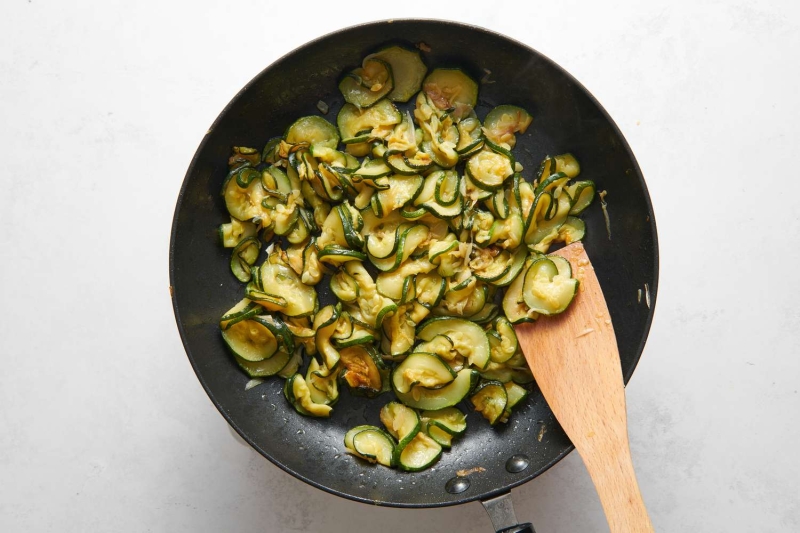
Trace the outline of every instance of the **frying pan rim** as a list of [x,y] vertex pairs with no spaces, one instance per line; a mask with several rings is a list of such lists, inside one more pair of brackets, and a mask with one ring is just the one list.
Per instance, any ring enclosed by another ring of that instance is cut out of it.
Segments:
[[[396,23],[429,23],[449,25],[485,34],[510,42],[546,62],[572,82],[593,103],[610,126],[630,160],[634,171],[642,187],[644,201],[649,215],[649,223],[653,244],[653,275],[650,288],[650,305],[644,327],[644,334],[633,359],[633,364],[629,372],[623,376],[626,385],[637,367],[647,341],[654,316],[658,291],[659,267],[659,251],[656,221],[650,195],[640,167],[625,137],[610,115],[588,89],[566,70],[550,58],[528,45],[508,36],[473,24],[433,18],[393,18],[365,22],[338,29],[306,42],[275,60],[257,74],[236,93],[217,116],[208,131],[212,132],[229,110],[248,90],[259,79],[281,63],[302,50],[334,36],[368,27]],[[361,497],[331,488],[301,474],[262,450],[232,419],[212,393],[191,354],[186,333],[180,317],[178,299],[174,290],[176,273],[174,260],[178,218],[188,186],[190,177],[195,171],[200,156],[209,140],[208,132],[198,146],[187,170],[177,198],[170,235],[169,258],[169,277],[171,298],[176,322],[184,349],[197,378],[211,401],[226,421],[249,445],[281,470],[310,485],[331,494],[354,501],[372,505],[401,508],[436,508],[462,504],[478,500],[483,500],[505,493],[543,474],[575,449],[571,444],[539,470],[518,479],[497,489],[452,500],[429,503],[416,503],[381,501]]]

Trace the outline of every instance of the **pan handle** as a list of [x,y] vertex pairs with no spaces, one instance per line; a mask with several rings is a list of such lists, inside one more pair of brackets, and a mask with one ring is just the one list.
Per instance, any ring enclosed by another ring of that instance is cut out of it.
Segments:
[[482,504],[488,514],[496,532],[497,533],[536,533],[531,523],[518,523],[513,507],[513,503],[510,497],[510,491],[493,498],[481,501]]

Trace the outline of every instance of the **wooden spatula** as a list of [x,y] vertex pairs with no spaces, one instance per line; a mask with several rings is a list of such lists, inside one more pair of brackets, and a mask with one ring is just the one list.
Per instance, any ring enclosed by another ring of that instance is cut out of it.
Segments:
[[552,411],[583,459],[598,493],[612,533],[638,533],[654,531],[646,510],[635,476],[628,441],[625,395],[619,354],[613,327],[605,300],[596,275],[582,244],[575,243],[555,252],[571,262],[574,277],[579,279],[579,289],[572,303],[564,313],[551,317],[542,317],[534,323],[517,325],[517,336],[536,381]]

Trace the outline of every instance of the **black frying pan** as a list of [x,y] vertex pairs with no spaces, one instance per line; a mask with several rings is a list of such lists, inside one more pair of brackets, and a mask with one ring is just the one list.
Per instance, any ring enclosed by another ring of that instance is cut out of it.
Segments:
[[[581,179],[593,179],[600,190],[607,189],[612,236],[609,240],[599,202],[595,201],[584,217],[587,225],[586,246],[604,290],[617,335],[625,381],[629,379],[642,352],[653,315],[658,275],[658,254],[656,228],[649,196],[640,170],[622,134],[596,100],[563,69],[527,46],[487,30],[450,22],[423,20],[394,20],[355,26],[317,39],[278,60],[253,79],[223,110],[198,148],[185,178],[175,210],[170,251],[170,276],[176,320],[187,353],[201,384],[229,424],[262,455],[295,477],[338,496],[372,504],[402,507],[437,507],[493,498],[539,475],[574,449],[537,391],[508,424],[493,429],[469,408],[467,434],[430,470],[413,474],[366,464],[343,452],[343,435],[348,428],[365,423],[379,425],[378,412],[390,394],[368,402],[343,393],[330,420],[304,418],[292,410],[281,395],[282,380],[276,377],[255,390],[244,391],[247,380],[225,348],[217,328],[220,316],[243,296],[242,285],[229,273],[229,251],[219,245],[216,227],[227,220],[220,191],[232,145],[262,147],[269,138],[281,134],[296,117],[318,113],[317,102],[323,99],[331,108],[326,118],[333,122],[342,100],[336,84],[341,73],[358,65],[365,55],[385,43],[426,44],[431,50],[422,54],[429,68],[458,65],[480,81],[490,69],[489,83],[481,83],[478,114],[481,119],[493,106],[504,103],[521,105],[536,118],[526,134],[518,136],[517,158],[524,166],[527,179],[545,155],[572,151],[582,165]],[[479,467],[484,469],[452,483],[457,471]],[[636,293],[649,284],[650,308]],[[507,469],[510,458],[521,456],[516,468]],[[546,429],[540,442],[537,438],[543,425]],[[326,282],[317,287],[327,292]]]

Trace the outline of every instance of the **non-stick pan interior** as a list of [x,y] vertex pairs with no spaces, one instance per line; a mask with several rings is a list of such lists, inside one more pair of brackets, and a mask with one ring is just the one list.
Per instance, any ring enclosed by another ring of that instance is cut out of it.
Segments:
[[[523,174],[529,181],[544,155],[573,152],[581,163],[581,179],[594,179],[600,191],[606,189],[612,236],[609,240],[599,201],[586,211],[587,234],[584,241],[602,285],[615,326],[626,382],[635,368],[649,330],[656,295],[658,262],[655,224],[647,190],[634,157],[618,129],[592,96],[561,68],[526,46],[480,28],[436,21],[393,21],[356,26],[318,39],[289,54],[260,73],[226,107],[203,140],[188,171],[177,203],[171,243],[170,272],[176,317],[185,348],[200,381],[221,413],[250,444],[279,467],[324,490],[356,500],[394,506],[438,506],[466,502],[501,492],[535,477],[567,454],[572,448],[538,391],[508,424],[493,429],[468,408],[468,432],[429,470],[414,474],[366,464],[343,452],[342,438],[347,429],[360,423],[379,424],[377,412],[391,397],[389,393],[369,402],[343,392],[330,420],[303,418],[288,405],[281,393],[283,380],[276,378],[245,392],[246,378],[224,347],[217,325],[220,316],[243,296],[243,286],[229,273],[229,251],[220,247],[216,228],[227,219],[220,191],[232,145],[262,147],[269,138],[281,134],[296,117],[320,113],[316,106],[319,99],[331,106],[326,118],[333,123],[342,99],[336,84],[341,73],[358,65],[363,56],[386,43],[423,44],[423,57],[429,67],[458,66],[481,82],[478,114],[481,119],[494,105],[506,103],[522,106],[534,115],[533,126],[518,138],[517,158],[525,167]],[[473,469],[466,491],[453,494],[444,488],[457,471]],[[510,473],[505,466],[512,456],[526,456],[530,464],[522,472]],[[637,294],[648,283],[651,308]]]

